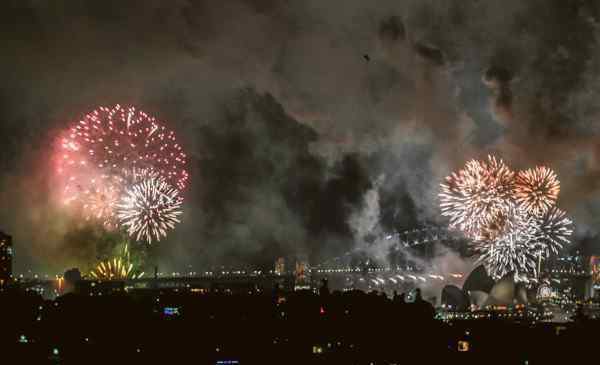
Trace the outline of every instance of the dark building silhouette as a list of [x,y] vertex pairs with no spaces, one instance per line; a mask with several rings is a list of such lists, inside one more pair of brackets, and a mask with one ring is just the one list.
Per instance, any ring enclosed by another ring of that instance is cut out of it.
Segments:
[[319,289],[319,295],[324,296],[326,296],[330,294],[330,292],[327,278],[323,278],[322,280],[321,278],[321,285]]
[[74,293],[78,295],[89,296],[105,296],[117,293],[122,293],[125,289],[125,282],[121,280],[109,280],[105,281],[99,280],[80,280],[75,282]]
[[473,270],[469,275],[465,281],[463,285],[463,291],[467,293],[476,291],[480,292],[489,293],[492,289],[495,284],[495,282],[488,274],[484,266],[480,265]]
[[446,285],[443,289],[441,295],[441,300],[442,304],[443,304],[451,309],[461,311],[467,310],[470,304],[469,297],[466,293],[457,287],[453,285]]
[[6,285],[12,278],[12,258],[13,254],[12,241],[12,237],[0,231],[0,288]]
[[65,293],[72,292],[74,291],[77,285],[77,284],[82,278],[80,270],[77,268],[73,268],[68,270],[64,273],[65,288],[64,291]]

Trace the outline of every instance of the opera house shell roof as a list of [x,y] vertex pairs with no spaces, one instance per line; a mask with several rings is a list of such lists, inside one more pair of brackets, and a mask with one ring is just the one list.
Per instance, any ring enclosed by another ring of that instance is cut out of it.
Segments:
[[526,287],[521,283],[515,283],[513,273],[509,273],[496,282],[488,275],[484,267],[480,265],[471,272],[465,281],[462,289],[452,285],[448,285],[443,288],[441,298],[443,304],[457,310],[464,310],[470,305],[474,305],[480,308],[490,306],[498,306],[528,303]]

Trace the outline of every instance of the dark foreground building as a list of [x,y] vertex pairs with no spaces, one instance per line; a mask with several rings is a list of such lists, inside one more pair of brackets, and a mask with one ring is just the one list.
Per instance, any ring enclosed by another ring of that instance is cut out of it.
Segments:
[[12,278],[12,258],[13,254],[12,241],[12,237],[0,231],[0,288],[2,288],[10,282]]
[[318,295],[310,291],[285,291],[278,289],[271,292],[237,294],[214,292],[153,289],[82,294],[70,293],[53,300],[44,300],[35,293],[13,289],[0,292],[0,312],[4,314],[0,339],[3,359],[19,359],[13,363],[30,364],[349,364],[433,364],[442,359],[447,363],[474,364],[502,363],[506,364],[573,363],[590,353],[600,326],[598,322],[586,320],[561,325],[537,322],[494,320],[479,320],[448,322],[435,320],[432,306],[418,298],[414,303],[405,303],[400,294],[390,299],[381,294],[356,291],[330,293],[325,289]]

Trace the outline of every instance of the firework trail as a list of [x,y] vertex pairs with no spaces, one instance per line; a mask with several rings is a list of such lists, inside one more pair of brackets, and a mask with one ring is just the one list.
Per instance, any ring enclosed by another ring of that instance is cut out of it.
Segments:
[[142,277],[145,273],[135,270],[133,265],[130,261],[130,257],[128,247],[129,246],[125,245],[123,252],[120,256],[101,262],[89,273],[91,277],[101,280],[117,280],[134,279]]
[[560,183],[555,173],[549,168],[541,166],[536,168],[518,172],[515,178],[514,191],[515,200],[525,209],[533,214],[538,215],[544,214],[547,210],[554,206],[558,197],[560,190]]
[[184,189],[188,180],[188,174],[185,169],[186,157],[173,132],[168,130],[153,118],[135,108],[116,105],[113,109],[102,107],[90,113],[67,131],[61,140],[59,154],[57,158],[57,171],[62,180],[63,192],[63,201],[68,204],[76,204],[83,207],[86,216],[103,219],[112,215],[111,210],[114,206],[112,196],[120,194],[128,185],[127,177],[135,170],[158,174],[170,184],[178,189]]
[[168,184],[164,178],[150,178],[145,179],[129,188],[124,195],[117,207],[117,216],[121,225],[127,229],[128,234],[138,240],[144,240],[150,244],[154,240],[158,241],[167,234],[168,230],[173,229],[176,223],[180,222],[179,217],[182,213],[181,209],[182,199],[179,195],[179,191]]

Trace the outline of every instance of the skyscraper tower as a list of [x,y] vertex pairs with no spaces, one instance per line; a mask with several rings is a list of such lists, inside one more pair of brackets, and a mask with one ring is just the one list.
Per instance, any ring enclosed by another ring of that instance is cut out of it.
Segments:
[[311,281],[310,274],[310,270],[308,262],[308,258],[304,255],[297,258],[296,263],[294,274],[295,280],[295,284],[294,286],[295,290],[310,289]]
[[275,274],[278,275],[284,275],[285,273],[285,260],[283,257],[279,257],[275,262],[274,269]]
[[12,237],[0,231],[0,289],[4,287],[11,281],[12,277],[12,258],[13,254],[12,241]]

